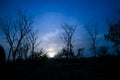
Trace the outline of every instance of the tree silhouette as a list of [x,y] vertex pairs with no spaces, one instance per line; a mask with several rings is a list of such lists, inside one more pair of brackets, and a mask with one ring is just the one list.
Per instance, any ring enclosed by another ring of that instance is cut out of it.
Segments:
[[97,29],[97,25],[93,25],[87,24],[89,25],[85,26],[85,28],[89,35],[91,39],[92,43],[92,49],[94,53],[94,57],[96,58],[97,50],[96,51],[97,46],[96,45],[98,32]]
[[[28,38],[30,43],[29,43],[31,47],[31,51],[30,51],[32,55],[30,56],[33,56],[35,51],[35,50],[40,43],[40,41],[38,41],[37,31],[33,31],[29,33],[29,37]],[[39,53],[43,53],[43,49],[41,49]]]
[[109,28],[108,33],[104,35],[105,39],[106,40],[110,41],[114,43],[114,47],[116,48],[116,53],[120,55],[120,49],[119,51],[120,47],[119,48],[120,44],[120,19],[119,19],[115,22],[111,22],[108,24]]
[[5,52],[2,46],[0,44],[0,64],[4,63],[5,61]]
[[66,50],[66,49],[63,48],[60,52],[59,52],[53,57],[59,59],[66,58],[68,54]]
[[104,46],[100,46],[98,50],[98,53],[99,57],[103,57],[108,55],[108,47]]
[[21,45],[19,46],[18,51],[18,59],[21,60],[24,58],[25,59],[27,59],[27,56],[30,49],[30,44],[26,38],[24,38]]
[[34,60],[47,59],[48,58],[48,54],[46,53],[44,49],[40,49],[39,51],[34,51],[33,54],[30,54],[29,58],[33,60]]
[[13,60],[14,62],[16,58],[16,54],[17,55],[20,48],[20,46],[24,43],[22,43],[24,39],[28,34],[30,31],[31,33],[32,27],[33,19],[31,15],[27,14],[27,12],[25,11],[22,12],[21,10],[18,10],[16,15],[15,16],[15,17],[8,16],[4,17],[0,17],[0,29],[2,30],[3,34],[5,37],[5,39],[9,45],[9,51],[8,60],[9,60],[11,54],[12,54]]
[[77,25],[73,25],[65,24],[61,26],[62,30],[63,30],[61,38],[64,42],[66,46],[67,50],[66,51],[66,57],[69,58],[74,56],[73,51],[73,46],[72,42],[73,36],[75,32]]

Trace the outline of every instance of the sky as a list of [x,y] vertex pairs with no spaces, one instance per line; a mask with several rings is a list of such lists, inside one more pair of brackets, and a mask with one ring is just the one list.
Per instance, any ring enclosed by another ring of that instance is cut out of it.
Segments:
[[[74,52],[76,52],[78,48],[84,47],[86,49],[85,51],[84,57],[85,56],[90,56],[92,55],[88,52],[86,52],[87,51],[90,49],[90,45],[89,40],[88,42],[89,37],[87,33],[84,28],[85,25],[89,23],[90,24],[97,24],[98,26],[99,33],[98,35],[98,39],[99,45],[108,44],[103,38],[103,33],[104,35],[107,31],[107,27],[108,29],[106,22],[107,20],[111,20],[116,16],[118,11],[120,11],[120,0],[0,0],[0,15],[12,14],[16,11],[14,10],[20,9],[24,10],[25,9],[29,12],[34,16],[34,22],[33,24],[34,28],[38,29],[39,31],[39,40],[43,41],[42,42],[41,45],[44,49],[48,51],[50,57],[52,57],[59,51],[63,48],[64,44],[61,40],[60,38],[61,30],[60,26],[64,24],[65,23],[73,24],[77,24],[77,29],[74,36],[73,42],[74,48]],[[2,42],[2,36],[1,38],[1,42]],[[4,46],[2,43],[0,43],[1,44]]]

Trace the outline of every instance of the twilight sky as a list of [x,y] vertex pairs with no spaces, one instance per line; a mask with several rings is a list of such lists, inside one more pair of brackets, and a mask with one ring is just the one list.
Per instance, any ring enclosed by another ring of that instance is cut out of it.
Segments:
[[[120,8],[120,0],[0,0],[0,15],[12,14],[14,13],[16,9],[25,9],[29,12],[34,16],[34,23],[33,25],[35,29],[39,29],[39,39],[42,41],[41,46],[42,47],[47,50],[49,54],[51,57],[59,51],[61,50],[64,45],[60,38],[61,29],[60,26],[65,23],[73,24],[77,24],[78,26],[76,32],[74,36],[73,45],[74,43],[74,47],[75,53],[77,48],[84,47],[85,49],[85,51],[89,51],[88,50],[90,46],[89,41],[89,37],[87,33],[84,29],[84,26],[89,23],[92,24],[97,24],[98,26],[99,33],[98,38],[98,44],[101,45],[105,44],[104,45],[108,44],[103,38],[103,34],[106,33],[107,29],[107,25],[105,21],[110,20],[116,16],[118,11]],[[84,56],[90,56],[90,52],[89,52],[85,52]],[[2,44],[2,35],[0,35],[1,38],[0,43],[1,44],[4,46],[4,44]]]

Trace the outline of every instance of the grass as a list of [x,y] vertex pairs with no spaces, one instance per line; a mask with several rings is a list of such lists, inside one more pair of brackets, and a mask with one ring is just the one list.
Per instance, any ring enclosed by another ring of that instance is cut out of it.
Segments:
[[63,59],[50,59],[43,61],[45,60],[32,61],[28,60],[28,61],[10,63],[6,63],[0,66],[1,79],[0,80],[2,80],[2,77],[5,80],[5,79],[16,80],[104,80],[109,79],[116,80],[116,78],[119,78],[120,62],[120,58],[118,57],[111,57],[107,58],[99,58],[95,59],[91,58],[85,59],[67,59],[69,60]]

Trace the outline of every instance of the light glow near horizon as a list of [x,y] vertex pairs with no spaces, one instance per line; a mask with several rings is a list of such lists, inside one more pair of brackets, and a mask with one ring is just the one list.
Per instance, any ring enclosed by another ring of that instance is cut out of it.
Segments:
[[54,54],[58,54],[53,51],[50,52],[48,52],[48,57],[50,58],[52,58],[56,55]]
[[41,46],[45,49],[48,54],[48,57],[52,58],[53,57],[59,52],[60,52],[65,45],[61,39],[60,37],[61,33],[61,25],[65,24],[63,23],[77,24],[77,20],[73,19],[75,18],[67,17],[65,16],[60,13],[51,13],[53,12],[49,13],[48,15],[48,13],[41,16],[37,17],[36,21],[38,22],[34,23],[35,27],[36,25],[39,30],[40,27],[40,33],[43,33],[39,35],[39,40],[40,40],[42,41]]

